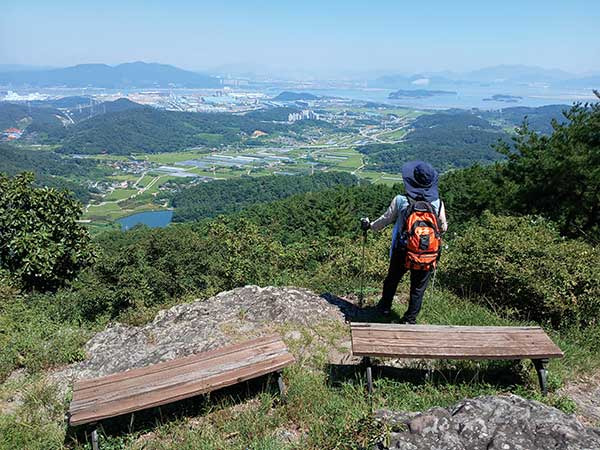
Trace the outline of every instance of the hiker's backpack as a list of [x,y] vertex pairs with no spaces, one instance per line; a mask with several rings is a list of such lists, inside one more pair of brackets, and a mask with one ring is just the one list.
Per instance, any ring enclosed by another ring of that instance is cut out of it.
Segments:
[[405,219],[402,240],[405,244],[406,252],[406,258],[405,267],[409,269],[432,271],[435,268],[442,248],[441,233],[438,216],[435,209],[431,203],[423,200],[410,202],[405,213]]

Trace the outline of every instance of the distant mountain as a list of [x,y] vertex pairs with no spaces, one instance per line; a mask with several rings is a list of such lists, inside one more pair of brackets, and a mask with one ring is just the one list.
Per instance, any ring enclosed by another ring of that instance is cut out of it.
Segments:
[[558,69],[547,69],[533,66],[517,65],[500,65],[496,66],[484,68],[463,74],[460,78],[472,81],[495,82],[524,82],[528,83],[535,82],[550,82],[563,81],[575,78],[574,75]]
[[389,94],[388,98],[391,99],[417,98],[425,98],[440,95],[457,95],[457,92],[453,91],[433,90],[417,89],[415,90],[398,90],[393,92]]
[[319,97],[309,93],[303,92],[298,93],[289,91],[285,91],[276,96],[271,100],[278,101],[288,101],[309,100],[317,100]]
[[481,84],[508,85],[542,83],[554,86],[587,88],[600,87],[600,75],[590,75],[582,77],[557,69],[548,69],[534,66],[516,65],[498,65],[464,73],[445,72],[427,73],[420,73],[412,75],[400,74],[393,74],[382,76],[369,82],[370,87],[401,89],[412,87],[430,87],[445,88],[463,85],[477,85]]
[[111,66],[100,64],[85,64],[64,68],[48,70],[31,70],[7,71],[0,74],[0,85],[11,86],[25,86],[48,87],[60,86],[73,87],[85,87],[90,86],[108,88],[159,88],[178,87],[201,88],[213,88],[220,87],[222,82],[217,78],[181,69],[173,66],[153,63],[134,62]]

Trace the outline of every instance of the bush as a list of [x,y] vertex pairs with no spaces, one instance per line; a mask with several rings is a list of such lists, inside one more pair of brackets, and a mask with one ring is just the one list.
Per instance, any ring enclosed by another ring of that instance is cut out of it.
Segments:
[[445,285],[462,294],[475,294],[489,298],[497,307],[515,309],[522,317],[545,321],[550,320],[554,326],[573,324],[592,325],[598,322],[600,311],[600,250],[583,242],[561,238],[551,222],[537,217],[499,217],[485,212],[479,222],[470,225],[461,236],[456,237],[451,243],[450,249],[444,256],[439,270]]
[[29,172],[11,178],[0,174],[0,268],[5,269],[27,289],[44,290],[54,290],[75,277],[79,271],[94,260],[88,233],[77,221],[82,212],[81,204],[72,198],[67,191],[61,191],[51,188],[35,188],[32,184],[35,178]]
[[120,316],[123,312],[167,306],[171,301],[205,297],[246,284],[269,284],[280,273],[281,246],[260,234],[257,226],[242,220],[238,221],[234,229],[225,225],[222,221],[214,220],[195,230],[189,225],[175,225],[162,229],[152,229],[140,227],[126,233],[118,232],[104,234],[99,242],[101,249],[96,264],[83,272],[67,289],[62,289],[54,296],[63,307],[65,317],[91,321],[110,319]]

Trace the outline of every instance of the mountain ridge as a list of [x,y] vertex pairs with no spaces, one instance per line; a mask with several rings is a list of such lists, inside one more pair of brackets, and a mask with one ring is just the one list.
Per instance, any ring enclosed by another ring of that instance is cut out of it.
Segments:
[[51,87],[55,86],[78,87],[131,88],[183,87],[196,88],[216,88],[222,86],[219,78],[182,69],[171,65],[136,61],[112,66],[100,63],[84,64],[49,70],[30,70],[12,71],[0,73],[0,84],[15,86],[22,86]]

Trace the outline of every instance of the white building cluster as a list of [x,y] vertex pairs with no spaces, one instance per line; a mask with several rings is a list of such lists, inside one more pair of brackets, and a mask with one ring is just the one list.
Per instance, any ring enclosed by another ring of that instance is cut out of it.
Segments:
[[301,112],[295,113],[290,113],[288,116],[288,122],[293,122],[303,120],[319,120],[319,115],[314,112],[315,111],[309,110],[302,110]]

